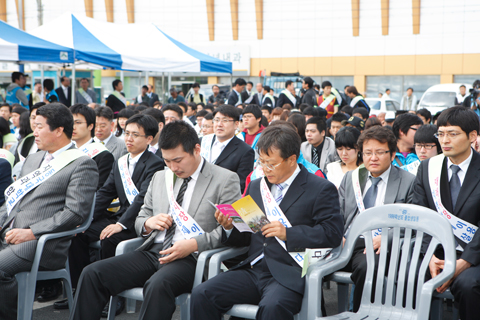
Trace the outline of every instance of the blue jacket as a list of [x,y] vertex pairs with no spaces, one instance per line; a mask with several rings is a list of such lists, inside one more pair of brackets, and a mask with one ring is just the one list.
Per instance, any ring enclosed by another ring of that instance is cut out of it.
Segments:
[[396,152],[396,155],[393,161],[392,160],[392,165],[400,167],[402,167],[398,164],[397,159],[402,163],[402,166],[411,164],[412,163],[419,160],[418,156],[414,153],[409,153],[406,158],[405,158],[403,154],[399,152]]

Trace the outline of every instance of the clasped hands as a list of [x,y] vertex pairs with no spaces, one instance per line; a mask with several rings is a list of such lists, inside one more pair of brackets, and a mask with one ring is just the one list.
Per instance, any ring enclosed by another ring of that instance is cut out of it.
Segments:
[[[166,249],[159,252],[162,255],[167,255],[158,259],[161,264],[165,264],[173,261],[179,259],[183,258],[198,250],[198,245],[195,239],[191,239],[181,240],[174,243],[172,247]],[[162,231],[167,230],[171,227],[173,223],[173,219],[170,215],[161,213],[147,219],[144,224],[145,229],[147,234],[151,233],[154,230],[158,230]]]
[[[456,265],[455,272],[452,278],[450,279],[437,289],[436,288],[437,292],[441,293],[445,292],[445,290],[449,288],[454,279],[461,273],[470,267],[471,267],[471,263],[470,263],[463,259],[456,260]],[[429,263],[430,274],[433,278],[440,274],[443,269],[444,269],[444,265],[445,261],[438,259],[434,254]]]
[[36,240],[36,238],[33,233],[31,229],[22,229],[16,228],[8,231],[5,235],[5,240],[7,244],[20,244],[27,241]]
[[[276,237],[283,241],[287,240],[286,232],[286,228],[281,222],[277,221],[273,221],[268,224],[264,225],[261,230],[262,231],[262,235],[268,238],[271,237]],[[231,230],[233,227],[233,223],[232,218],[225,215],[217,209],[215,213],[215,217],[219,224],[226,230]]]

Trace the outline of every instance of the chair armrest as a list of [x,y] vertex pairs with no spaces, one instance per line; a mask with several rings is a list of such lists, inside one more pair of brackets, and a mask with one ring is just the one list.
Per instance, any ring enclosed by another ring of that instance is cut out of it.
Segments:
[[222,248],[218,248],[204,251],[199,255],[197,262],[195,276],[193,287],[195,287],[201,283],[203,279],[206,264],[208,259],[213,256],[213,255],[226,250],[229,248],[227,247],[220,247]]
[[120,242],[117,246],[116,251],[116,256],[133,251],[143,244],[143,243],[146,239],[142,237],[138,237],[138,238],[131,239]]
[[220,273],[220,270],[221,262],[235,257],[245,253],[249,251],[249,247],[241,247],[239,248],[228,248],[228,249],[221,252],[215,254],[211,257],[209,265],[208,279],[210,279]]

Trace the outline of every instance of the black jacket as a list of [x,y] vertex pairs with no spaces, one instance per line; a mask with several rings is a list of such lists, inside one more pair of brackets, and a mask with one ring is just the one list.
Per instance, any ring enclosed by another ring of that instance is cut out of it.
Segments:
[[59,102],[63,104],[68,107],[72,106],[71,105],[71,101],[72,97],[71,87],[68,87],[67,91],[68,95],[66,98],[62,87],[60,87],[56,89],[55,90],[59,98]]
[[114,157],[109,151],[105,151],[100,153],[92,159],[96,162],[98,168],[99,178],[97,187],[97,191],[104,185],[112,169],[114,162]]
[[300,103],[304,103],[307,104],[312,107],[317,104],[316,92],[315,91],[313,88],[311,88],[307,90],[302,97]]
[[153,107],[154,103],[160,100],[159,99],[159,98],[157,94],[156,93],[152,93],[152,96],[150,98],[149,102],[148,102],[150,107]]
[[[234,91],[236,90],[232,90],[229,94],[226,104],[234,106],[236,106],[236,105],[239,100],[238,94]],[[242,102],[244,102],[243,100]]]
[[277,107],[278,107],[282,108],[284,104],[289,104],[293,107],[291,108],[296,108],[296,105],[298,105],[299,98],[295,96],[296,100],[296,101],[295,105],[284,93],[280,93],[278,100],[275,105]]
[[116,115],[118,112],[126,107],[124,103],[118,99],[115,95],[111,94],[112,95],[109,95],[107,99],[106,106],[110,107],[114,113],[115,114],[115,118],[117,117]]

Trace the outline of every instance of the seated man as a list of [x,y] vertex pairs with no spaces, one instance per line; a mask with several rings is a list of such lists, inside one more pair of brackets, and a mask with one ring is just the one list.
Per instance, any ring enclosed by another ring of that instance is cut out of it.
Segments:
[[[340,209],[344,219],[344,235],[346,239],[350,227],[355,218],[365,210],[372,207],[395,203],[411,203],[415,175],[392,165],[391,161],[395,155],[396,141],[392,131],[380,126],[375,126],[363,132],[358,139],[358,145],[363,155],[364,167],[360,167],[355,170],[347,172],[339,187]],[[357,312],[360,306],[366,274],[367,264],[365,251],[365,242],[363,238],[358,238],[351,260],[344,270],[352,272],[351,277],[355,284],[353,306],[353,311]],[[376,229],[373,240],[374,248],[377,254],[375,258],[378,263],[382,233]],[[364,198],[356,198],[356,193],[361,193]],[[357,190],[355,181],[358,181],[360,190]]]
[[[331,248],[340,245],[343,231],[342,218],[339,212],[339,202],[337,190],[333,184],[310,173],[301,165],[296,164],[300,151],[301,140],[296,131],[286,126],[274,126],[266,128],[257,144],[260,155],[258,162],[264,169],[266,178],[258,179],[251,182],[247,192],[264,212],[279,211],[284,213],[283,219],[288,227],[270,215],[266,215],[271,222],[262,228],[262,232],[252,233],[239,231],[233,227],[231,219],[217,211],[216,216],[222,227],[222,243],[231,246],[249,246],[248,258],[228,272],[219,275],[198,286],[193,290],[191,298],[191,319],[218,319],[235,304],[259,304],[259,309],[255,319],[291,319],[300,309],[305,287],[305,278],[301,278],[302,259],[293,259],[307,248]],[[266,202],[267,197],[277,201]]]
[[125,142],[115,136],[113,132],[114,124],[113,120],[114,118],[114,114],[112,110],[108,107],[100,107],[95,109],[96,117],[95,132],[95,136],[94,141],[103,144],[112,154],[114,156],[114,160],[118,161],[119,158],[127,153]]
[[209,135],[202,137],[202,142],[201,155],[209,162],[215,164],[231,171],[236,172],[240,179],[240,188],[243,193],[245,186],[245,181],[247,177],[253,169],[254,159],[255,155],[253,149],[234,135],[238,127],[239,115],[235,107],[227,105],[222,105],[213,112],[214,134]]
[[[39,149],[44,150],[30,155],[25,160],[19,179],[8,188],[6,202],[0,209],[0,319],[17,319],[17,286],[15,274],[31,270],[38,239],[44,234],[70,230],[83,223],[89,214],[98,179],[97,167],[94,161],[75,148],[71,140],[73,128],[73,118],[70,110],[60,103],[53,103],[39,108],[36,114],[34,136]],[[39,266],[45,270],[56,270],[65,267],[70,241],[69,237],[48,241],[45,245]],[[55,172],[47,176],[44,170],[51,170],[53,166],[58,168]],[[37,179],[37,169],[40,170],[43,180]],[[31,186],[32,181],[43,181],[36,182]]]
[[[146,193],[144,203],[135,222],[135,229],[138,236],[142,236],[147,239],[136,251],[93,263],[84,269],[80,278],[75,299],[75,304],[72,314],[72,319],[99,319],[103,308],[111,295],[115,295],[127,289],[143,286],[144,298],[139,317],[141,319],[171,319],[175,309],[175,297],[192,290],[196,265],[196,252],[200,253],[220,246],[222,229],[215,220],[214,210],[208,201],[220,204],[230,204],[240,198],[239,180],[237,174],[206,162],[200,155],[200,146],[198,137],[194,129],[183,121],[178,121],[166,125],[160,136],[160,145],[165,162],[170,169],[157,172],[154,176]],[[180,215],[188,220],[181,228],[174,221],[180,222]]]
[[[443,111],[437,120],[438,130],[437,136],[444,153],[421,162],[418,171],[414,191],[413,203],[440,212],[447,211],[452,218],[448,220],[452,225],[457,247],[457,257],[455,273],[451,279],[436,290],[441,293],[450,287],[451,292],[454,296],[462,320],[470,320],[477,319],[480,312],[480,241],[477,229],[480,224],[480,186],[479,182],[480,168],[480,155],[471,149],[471,143],[476,141],[479,130],[479,123],[475,113],[471,110],[463,107],[452,107]],[[429,267],[430,274],[433,278],[440,273],[443,267],[443,249],[436,251],[431,260]],[[440,196],[432,198],[433,191]],[[438,179],[439,184],[433,183]]]

